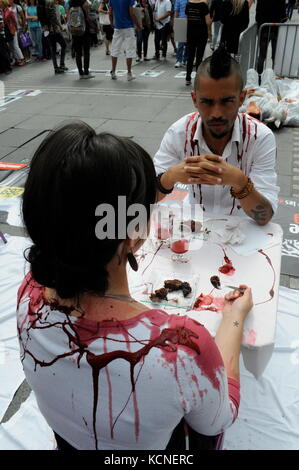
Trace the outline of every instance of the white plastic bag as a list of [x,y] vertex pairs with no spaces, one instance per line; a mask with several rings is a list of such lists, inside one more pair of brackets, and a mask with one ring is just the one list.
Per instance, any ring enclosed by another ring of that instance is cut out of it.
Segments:
[[278,84],[279,93],[282,99],[286,98],[295,99],[299,99],[299,81],[286,78],[281,80],[277,80]]
[[257,88],[259,87],[258,78],[258,74],[256,70],[254,69],[249,69],[247,72],[247,77],[246,84],[244,88],[247,89],[252,89]]
[[298,100],[286,103],[288,111],[287,112],[287,116],[285,121],[285,125],[288,126],[299,126],[299,98]]
[[275,127],[279,128],[283,126],[287,118],[288,112],[288,107],[286,102],[282,101],[280,101],[274,108],[272,111],[270,116],[266,119],[265,120],[266,123],[274,123]]
[[261,76],[261,87],[267,90],[267,92],[272,94],[276,98],[278,94],[278,83],[277,85],[278,80],[275,79],[274,70],[269,68],[265,70],[264,71]]

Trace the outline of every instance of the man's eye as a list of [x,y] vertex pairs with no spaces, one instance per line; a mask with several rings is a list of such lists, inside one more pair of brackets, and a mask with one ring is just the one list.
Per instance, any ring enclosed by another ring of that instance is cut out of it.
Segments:
[[201,99],[200,102],[204,104],[211,105],[212,103],[212,101],[210,100]]

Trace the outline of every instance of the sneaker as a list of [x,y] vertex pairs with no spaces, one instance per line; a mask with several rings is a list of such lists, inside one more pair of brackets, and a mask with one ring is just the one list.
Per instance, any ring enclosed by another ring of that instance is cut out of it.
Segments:
[[26,65],[26,61],[25,60],[22,60],[18,61],[15,65],[19,66],[23,66]]
[[136,76],[131,73],[127,73],[127,79],[128,81],[132,81],[132,80],[136,79]]
[[64,71],[68,71],[70,69],[64,65],[62,66],[59,67],[59,68]]
[[106,50],[106,55],[109,56],[110,55],[110,51],[108,50]]
[[186,80],[186,86],[190,86],[191,84],[191,80]]
[[111,71],[110,73],[112,81],[113,80],[117,80],[117,77],[115,72]]
[[140,62],[141,60],[140,56],[139,58],[138,56],[136,59],[136,62]]
[[180,64],[182,63],[178,61],[176,62],[174,67],[176,68],[180,68],[182,64]]
[[145,57],[144,56],[144,61],[150,61],[152,59]]
[[84,74],[80,76],[80,79],[88,79],[95,78],[95,75],[88,73],[89,74]]
[[154,60],[158,60],[159,62],[160,58],[158,55],[154,55],[153,58]]
[[63,74],[65,71],[62,69],[58,67],[58,68],[55,69],[55,74]]

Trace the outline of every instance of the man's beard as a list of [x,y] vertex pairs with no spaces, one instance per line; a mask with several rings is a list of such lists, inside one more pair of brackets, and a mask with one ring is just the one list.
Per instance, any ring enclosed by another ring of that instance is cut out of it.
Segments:
[[216,139],[220,139],[224,137],[230,133],[232,131],[230,130],[226,130],[221,133],[216,133],[210,128],[209,127],[210,134]]

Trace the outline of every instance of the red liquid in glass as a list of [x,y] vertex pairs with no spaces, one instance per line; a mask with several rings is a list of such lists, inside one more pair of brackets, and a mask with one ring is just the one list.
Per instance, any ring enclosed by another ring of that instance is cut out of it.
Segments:
[[189,241],[187,240],[181,239],[183,240],[174,241],[176,242],[171,243],[171,249],[174,253],[178,254],[182,254],[187,252],[189,249]]

